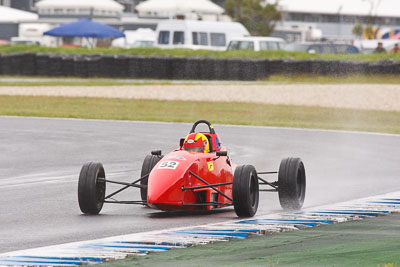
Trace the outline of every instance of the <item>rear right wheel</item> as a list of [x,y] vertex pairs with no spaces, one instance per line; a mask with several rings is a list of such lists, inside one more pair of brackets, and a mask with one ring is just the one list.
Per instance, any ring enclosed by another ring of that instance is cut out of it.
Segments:
[[281,161],[278,176],[278,188],[279,200],[282,208],[295,210],[300,209],[303,205],[305,197],[306,185],[306,177],[304,165],[300,158],[286,158]]

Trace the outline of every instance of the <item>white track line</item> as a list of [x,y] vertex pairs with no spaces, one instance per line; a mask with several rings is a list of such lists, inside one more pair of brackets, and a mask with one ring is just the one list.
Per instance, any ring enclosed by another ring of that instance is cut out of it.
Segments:
[[243,239],[250,235],[262,235],[269,233],[300,230],[304,228],[337,223],[391,214],[400,212],[400,191],[387,194],[328,205],[311,208],[295,212],[285,212],[244,219],[233,220],[221,223],[209,224],[200,226],[184,227],[126,235],[112,237],[38,248],[11,252],[0,254],[0,266],[21,266],[25,265],[36,266],[71,266],[83,264],[95,264],[107,261],[125,258],[134,255],[145,255],[152,252],[166,251],[172,249],[207,244],[212,242],[227,241],[234,239]]

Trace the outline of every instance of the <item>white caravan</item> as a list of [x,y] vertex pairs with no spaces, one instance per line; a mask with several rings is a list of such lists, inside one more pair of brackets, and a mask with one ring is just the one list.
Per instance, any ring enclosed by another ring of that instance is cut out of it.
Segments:
[[168,20],[159,22],[156,31],[156,47],[163,48],[183,48],[190,49],[225,50],[231,39],[250,35],[246,28],[242,24],[235,22],[196,21],[188,20]]

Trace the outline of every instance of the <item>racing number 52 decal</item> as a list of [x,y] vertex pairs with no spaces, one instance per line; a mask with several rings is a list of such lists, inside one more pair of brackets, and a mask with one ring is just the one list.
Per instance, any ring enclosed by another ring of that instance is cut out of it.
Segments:
[[165,162],[161,162],[161,163],[158,167],[158,169],[176,169],[177,165],[178,167],[179,162],[173,161],[163,161]]

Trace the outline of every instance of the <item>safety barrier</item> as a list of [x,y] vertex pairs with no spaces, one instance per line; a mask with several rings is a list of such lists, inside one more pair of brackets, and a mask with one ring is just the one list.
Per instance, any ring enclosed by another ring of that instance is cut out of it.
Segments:
[[30,53],[17,53],[13,54],[0,54],[0,75],[50,76],[79,77],[143,78],[189,80],[245,80],[249,81],[266,78],[272,74],[282,74],[286,75],[303,74],[328,75],[369,74],[400,74],[400,61],[394,61],[390,60],[374,62],[316,60],[293,60],[289,59],[283,60],[259,59],[223,59],[190,57],[186,58],[179,58],[158,56],[150,57],[123,55],[101,55],[97,54],[85,55]]

